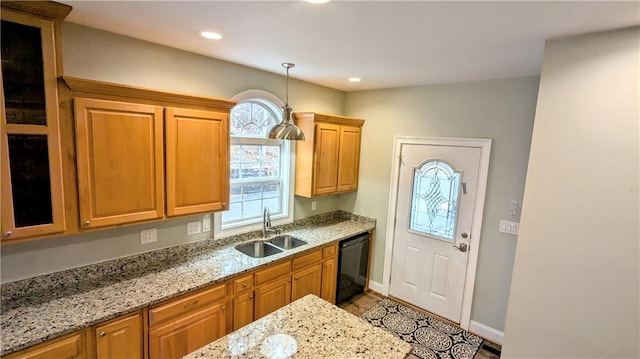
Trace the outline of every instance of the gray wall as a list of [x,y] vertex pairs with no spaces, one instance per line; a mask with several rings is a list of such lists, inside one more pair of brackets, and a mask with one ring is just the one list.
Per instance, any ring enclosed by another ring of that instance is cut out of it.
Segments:
[[372,280],[380,282],[382,277],[394,136],[469,137],[480,137],[493,139],[475,291],[472,319],[495,329],[503,331],[516,241],[516,237],[498,232],[498,220],[503,219],[518,221],[518,216],[509,216],[510,200],[517,200],[521,203],[533,122],[538,84],[537,76],[513,79],[356,92],[346,93],[345,114],[366,119],[363,131],[359,189],[357,193],[341,195],[341,209],[378,219],[375,240]]
[[546,45],[525,191],[520,237],[517,246],[502,358],[638,358],[640,330],[639,295],[640,266],[639,262],[640,98],[640,28],[636,28],[549,41]]
[[[284,77],[280,74],[274,74],[123,36],[65,22],[63,29],[64,75],[131,85],[181,93],[227,98],[249,89],[257,89],[267,91],[284,99]],[[186,219],[180,219],[51,239],[5,245],[1,246],[0,281],[4,283],[124,256],[202,239],[208,235],[186,236],[186,221],[203,218],[197,216]],[[344,106],[344,92],[296,80],[290,80],[290,105],[296,111],[315,111],[342,114]],[[317,211],[311,211],[311,201],[297,196],[294,203],[294,213],[296,219],[338,209],[338,195],[317,199]],[[139,230],[152,227],[158,227],[158,242],[142,246],[139,240]]]

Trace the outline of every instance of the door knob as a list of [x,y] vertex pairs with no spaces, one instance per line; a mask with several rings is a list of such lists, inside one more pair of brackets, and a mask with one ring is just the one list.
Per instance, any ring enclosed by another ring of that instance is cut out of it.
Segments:
[[456,248],[460,251],[463,252],[467,252],[468,248],[468,244],[464,243],[460,243],[460,245],[459,246],[453,245],[452,247]]

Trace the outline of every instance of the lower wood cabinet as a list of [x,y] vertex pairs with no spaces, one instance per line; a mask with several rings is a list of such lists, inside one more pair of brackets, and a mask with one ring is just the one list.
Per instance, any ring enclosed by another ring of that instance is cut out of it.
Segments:
[[117,359],[121,358],[136,359],[141,359],[143,356],[143,326],[142,316],[139,312],[95,327],[93,332],[95,343],[96,359]]
[[308,294],[314,294],[317,296],[321,296],[322,278],[322,263],[318,262],[300,270],[296,271],[292,274],[292,296],[291,301],[294,301]]
[[256,320],[290,303],[291,301],[291,281],[290,276],[287,276],[256,288],[255,292],[254,311],[254,319]]
[[222,284],[202,291],[181,297],[170,302],[150,309],[149,314],[149,327],[148,347],[149,359],[168,359],[179,358],[225,335],[227,326],[227,306],[226,285]]
[[322,276],[322,281],[321,298],[335,305],[336,298],[337,282],[337,261],[338,243],[336,243],[323,249]]
[[19,358],[24,359],[82,359],[87,358],[85,332],[83,331],[79,331],[23,350],[4,357],[6,359],[15,359]]
[[106,359],[168,359],[179,358],[222,337],[232,330],[236,330],[308,294],[315,294],[335,304],[337,265],[337,243],[299,255],[290,260],[280,261],[253,272],[236,277],[224,283],[176,298],[152,307],[43,343],[3,357],[7,359],[25,358],[32,359],[83,359],[87,358]]

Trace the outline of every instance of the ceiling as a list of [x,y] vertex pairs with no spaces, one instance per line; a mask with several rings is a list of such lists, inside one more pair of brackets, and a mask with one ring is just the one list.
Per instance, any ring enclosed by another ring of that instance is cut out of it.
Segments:
[[[297,1],[63,1],[73,7],[68,21],[284,75],[281,62],[293,62],[297,66],[290,71],[292,77],[344,91],[505,78],[540,74],[545,39],[632,26],[640,24],[640,1],[621,2],[605,1],[532,2],[382,1],[333,1],[320,5]],[[223,35],[223,40],[207,40],[198,36],[201,30],[216,31]],[[347,77],[362,77],[361,83],[349,83]]]

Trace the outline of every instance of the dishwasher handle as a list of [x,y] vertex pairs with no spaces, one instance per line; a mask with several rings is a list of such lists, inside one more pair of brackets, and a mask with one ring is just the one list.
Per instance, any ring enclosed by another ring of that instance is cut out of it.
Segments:
[[346,241],[340,244],[340,248],[342,249],[366,242],[368,242],[370,238],[369,235],[365,235],[363,236],[362,236],[346,240]]

